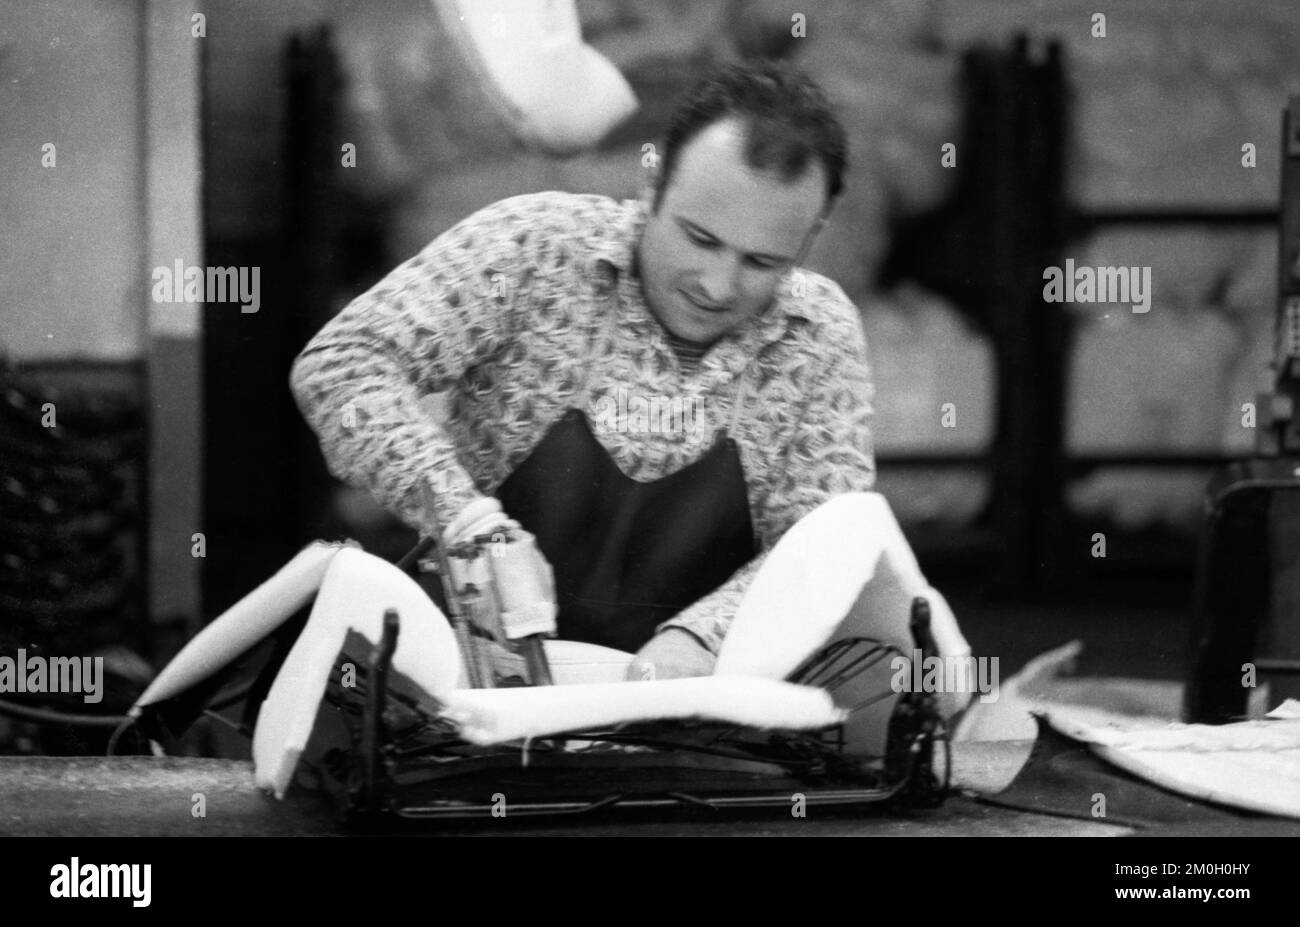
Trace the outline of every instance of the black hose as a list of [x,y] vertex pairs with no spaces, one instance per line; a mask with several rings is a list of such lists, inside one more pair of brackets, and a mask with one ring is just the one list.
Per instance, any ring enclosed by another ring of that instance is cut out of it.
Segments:
[[0,700],[0,713],[39,723],[52,723],[86,727],[116,727],[130,720],[126,715],[93,715],[62,712],[57,710],[36,708]]

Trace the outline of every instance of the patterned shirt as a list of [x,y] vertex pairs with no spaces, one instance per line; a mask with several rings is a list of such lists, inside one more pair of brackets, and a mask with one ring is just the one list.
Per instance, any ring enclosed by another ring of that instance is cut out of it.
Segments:
[[723,426],[739,447],[759,554],[720,587],[660,626],[688,629],[716,653],[748,584],[767,553],[793,523],[833,495],[870,489],[876,476],[870,428],[872,388],[861,321],[855,306],[830,279],[799,268],[786,275],[770,308],[711,345],[695,369],[685,369],[642,296],[634,253],[646,216],[641,202],[552,192],[513,197],[488,206],[452,227],[346,307],[313,338],[295,362],[290,382],[297,402],[319,440],[331,473],[364,488],[411,526],[427,531],[433,522],[419,484],[433,487],[437,521],[444,526],[471,500],[494,492],[567,409],[576,404],[585,410],[597,438],[625,474],[642,482],[669,475],[703,456]]

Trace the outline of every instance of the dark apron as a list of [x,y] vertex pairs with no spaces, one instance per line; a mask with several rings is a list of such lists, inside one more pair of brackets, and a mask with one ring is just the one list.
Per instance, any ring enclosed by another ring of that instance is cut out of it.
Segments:
[[[597,439],[582,408],[587,392],[585,382],[578,392],[583,401],[568,409],[495,492],[506,513],[534,535],[556,575],[558,637],[635,652],[653,636],[657,626],[719,587],[758,553],[749,512],[744,474],[736,442],[721,428],[712,447],[699,459],[676,472],[651,482],[640,482],[625,475]],[[607,339],[615,323],[616,300],[611,300]],[[738,391],[732,417],[735,422],[743,398]]]

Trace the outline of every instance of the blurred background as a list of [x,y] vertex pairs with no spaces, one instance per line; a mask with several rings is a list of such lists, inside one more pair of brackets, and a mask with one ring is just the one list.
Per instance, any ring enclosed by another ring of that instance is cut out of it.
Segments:
[[[5,218],[0,346],[6,400],[0,425],[0,650],[113,653],[122,680],[147,679],[182,643],[314,538],[350,536],[393,559],[414,541],[364,494],[333,482],[287,391],[288,365],[310,336],[353,298],[455,221],[498,198],[547,188],[635,197],[644,143],[659,143],[673,100],[714,63],[756,55],[791,58],[825,84],[851,134],[849,188],[809,263],[838,281],[861,308],[875,375],[880,483],[934,583],[950,597],[976,652],[1001,656],[1004,675],[1044,648],[1081,637],[1086,671],[1174,680],[1184,673],[1196,549],[1206,483],[1218,463],[1253,452],[1256,436],[1242,408],[1270,386],[1277,279],[1280,119],[1288,94],[1300,92],[1300,8],[1288,0],[1163,0],[1114,6],[1098,36],[1092,3],[1057,0],[577,0],[584,38],[625,74],[641,107],[593,150],[562,158],[522,149],[495,114],[427,0],[204,0],[201,12],[170,0],[53,0],[0,8],[0,212]],[[1102,304],[1044,304],[1042,269],[1074,263],[1152,267],[1150,312]],[[150,271],[174,264],[260,267],[260,310],[152,301]]]

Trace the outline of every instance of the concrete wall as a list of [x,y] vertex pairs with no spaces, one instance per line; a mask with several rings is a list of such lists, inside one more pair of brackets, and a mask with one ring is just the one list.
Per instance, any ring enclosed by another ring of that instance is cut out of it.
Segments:
[[75,381],[80,362],[142,362],[149,376],[137,386],[148,413],[149,615],[196,620],[199,612],[198,563],[190,553],[192,534],[202,528],[198,489],[202,464],[199,305],[156,303],[151,294],[151,268],[181,261],[187,266],[203,266],[199,129],[199,38],[192,33],[191,9],[183,0],[56,0],[38,4],[7,4],[0,8],[0,165],[0,211],[5,227],[0,269],[4,290],[0,316],[0,350],[21,362],[59,360]]
[[[140,4],[127,2],[88,3],[83,0],[52,0],[36,4],[11,3],[0,6],[0,151],[0,212],[5,228],[0,270],[5,292],[0,307],[0,349],[18,359],[81,358],[118,361],[141,357],[144,343],[142,163],[140,65]],[[55,167],[42,167],[42,145],[55,144]]]

